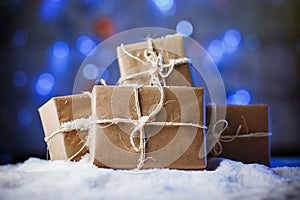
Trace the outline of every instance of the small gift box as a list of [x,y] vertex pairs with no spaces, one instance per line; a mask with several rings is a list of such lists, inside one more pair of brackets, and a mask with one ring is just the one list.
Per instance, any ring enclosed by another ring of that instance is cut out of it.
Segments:
[[158,168],[195,169],[202,169],[206,167],[205,140],[203,121],[204,116],[203,107],[203,88],[181,87],[164,87],[158,86],[95,86],[92,92],[92,123],[90,131],[90,135],[89,150],[94,163],[100,167],[108,167],[121,169],[144,168]]
[[41,119],[45,135],[45,140],[47,143],[50,155],[51,160],[67,160],[67,159],[76,161],[80,159],[88,150],[85,144],[86,142],[86,138],[88,133],[87,129],[89,118],[91,114],[91,101],[90,94],[84,93],[85,94],[72,95],[70,96],[54,97],[51,99],[41,107],[39,109]]
[[119,82],[121,85],[124,84],[152,85],[155,80],[156,79],[160,81],[162,85],[179,86],[193,86],[192,79],[190,72],[189,66],[185,51],[183,37],[178,34],[173,35],[169,35],[165,37],[154,39],[148,38],[146,41],[132,44],[122,45],[117,48],[118,62],[121,75]]
[[[214,138],[215,142],[209,155],[212,156],[222,157],[246,163],[258,163],[270,166],[270,138],[271,134],[269,131],[268,105],[260,105],[228,105],[226,109],[226,119],[228,126],[222,131],[218,133],[210,132],[206,133],[208,138]],[[212,114],[216,113],[216,109],[224,109],[224,106],[217,106],[208,105],[206,108],[206,117],[207,125],[212,126],[216,125],[210,123]]]

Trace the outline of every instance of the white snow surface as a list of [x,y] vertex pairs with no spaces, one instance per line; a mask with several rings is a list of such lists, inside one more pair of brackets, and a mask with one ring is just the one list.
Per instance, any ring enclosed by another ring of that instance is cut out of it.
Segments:
[[269,168],[265,166],[256,164],[245,164],[229,160],[221,160],[215,171],[200,170],[202,171],[190,171],[161,169],[139,170],[118,170],[98,168],[89,162],[88,156],[85,156],[80,162],[58,161],[48,161],[35,158],[31,158],[23,163],[12,165],[8,165],[0,166],[0,199],[41,199],[45,200],[50,199],[128,199],[136,200],[157,199],[259,199],[300,199],[300,167],[287,167]]

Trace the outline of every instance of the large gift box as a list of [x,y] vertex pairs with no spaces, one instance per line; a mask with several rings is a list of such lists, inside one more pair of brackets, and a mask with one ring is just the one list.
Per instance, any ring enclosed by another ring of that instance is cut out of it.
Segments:
[[131,86],[95,86],[92,92],[92,122],[90,134],[89,150],[94,163],[100,167],[108,167],[121,169],[144,168],[161,168],[163,167],[181,169],[202,169],[206,166],[205,143],[205,131],[203,125],[204,116],[203,107],[203,88],[181,87],[171,87],[145,86],[141,87]]
[[[262,104],[259,105],[228,105],[226,109],[226,119],[229,125],[220,133],[216,133],[208,132],[207,138],[212,138],[214,133],[217,138],[215,138],[216,143],[211,152],[210,151],[210,156],[215,156],[227,158],[234,160],[240,161],[246,163],[258,163],[270,166],[270,139],[268,111],[268,105]],[[217,106],[208,105],[206,109],[206,116],[207,126],[212,126],[215,124],[210,124],[211,117],[214,112],[218,109],[224,109],[224,106]]]
[[51,160],[79,160],[82,156],[89,151],[85,145],[88,132],[85,127],[81,129],[82,124],[87,124],[88,119],[91,114],[91,101],[90,94],[84,92],[84,94],[56,97],[51,98],[49,101],[39,108],[39,111],[45,135],[45,139],[47,143]]
[[154,39],[148,38],[146,41],[137,43],[122,45],[117,48],[118,62],[121,75],[120,84],[130,84],[151,85],[153,82],[153,76],[156,76],[160,80],[162,85],[179,86],[193,86],[192,79],[190,72],[188,61],[185,50],[183,36],[177,34],[173,35],[169,35],[161,38]]

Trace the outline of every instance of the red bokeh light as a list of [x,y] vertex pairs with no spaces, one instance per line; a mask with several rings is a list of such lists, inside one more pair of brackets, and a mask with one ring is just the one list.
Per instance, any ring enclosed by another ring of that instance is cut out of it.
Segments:
[[108,37],[114,34],[115,30],[115,26],[113,20],[110,18],[100,18],[96,20],[96,33],[101,37],[107,38]]

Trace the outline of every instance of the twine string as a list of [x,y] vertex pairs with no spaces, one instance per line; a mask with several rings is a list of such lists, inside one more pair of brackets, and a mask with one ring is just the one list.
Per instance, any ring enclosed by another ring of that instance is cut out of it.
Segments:
[[[155,77],[154,79],[156,85],[159,90],[160,94],[159,102],[149,115],[145,116],[142,116],[139,99],[139,93],[138,91],[139,87],[134,87],[135,102],[135,106],[137,111],[138,119],[136,120],[128,118],[117,118],[96,120],[92,120],[92,118],[84,119],[78,119],[63,123],[60,129],[57,130],[50,135],[44,138],[45,141],[48,142],[56,135],[60,133],[68,132],[74,130],[88,130],[92,124],[99,124],[103,127],[100,128],[107,128],[112,125],[116,125],[120,123],[125,123],[132,124],[135,126],[131,133],[129,137],[131,146],[133,147],[136,152],[140,152],[140,155],[137,166],[137,169],[141,169],[146,161],[153,158],[150,157],[146,158],[146,142],[147,140],[145,134],[144,128],[146,125],[163,126],[182,126],[193,127],[197,128],[206,129],[206,126],[199,124],[194,123],[176,122],[159,122],[153,121],[156,115],[160,112],[163,107],[164,103],[164,92],[163,88],[159,82]],[[134,139],[136,132],[139,132],[139,137],[140,139],[139,146],[135,146]],[[86,146],[88,142],[86,142],[79,151],[70,158],[71,159],[78,155]]]
[[[214,138],[215,143],[214,146],[211,151],[214,156],[216,156],[220,155],[223,151],[223,147],[222,142],[225,143],[231,142],[235,140],[237,138],[245,138],[264,137],[270,136],[273,134],[269,132],[262,132],[248,133],[248,128],[246,124],[245,125],[245,126],[247,130],[247,134],[240,134],[242,127],[242,125],[239,125],[234,135],[222,135],[224,131],[228,128],[228,122],[225,120],[219,120],[213,124],[212,130],[212,134]],[[219,123],[223,123],[226,125],[219,131],[217,131],[216,128]],[[215,118],[216,116],[216,105],[212,105],[212,112],[214,115]],[[244,122],[245,124],[245,118],[246,117],[242,116]]]
[[146,60],[147,61],[145,61],[141,59],[137,56],[135,56],[127,51],[124,47],[124,43],[123,45],[122,43],[120,47],[124,53],[129,57],[139,62],[144,65],[148,66],[151,65],[150,69],[135,73],[122,76],[117,83],[121,84],[125,81],[131,79],[144,75],[149,75],[150,77],[149,84],[156,84],[156,80],[161,80],[163,84],[163,86],[166,86],[166,81],[165,79],[171,74],[173,70],[175,65],[187,63],[191,62],[190,61],[189,59],[185,57],[174,59],[169,59],[168,63],[164,63],[163,57],[161,53],[156,53],[153,47],[153,42],[151,38],[147,38],[147,43],[148,49],[144,50],[143,54]]

